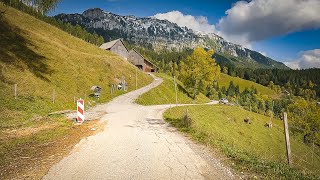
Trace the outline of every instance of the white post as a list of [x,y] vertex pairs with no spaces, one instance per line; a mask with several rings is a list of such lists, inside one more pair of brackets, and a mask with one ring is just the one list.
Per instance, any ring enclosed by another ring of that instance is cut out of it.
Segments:
[[17,84],[14,84],[14,94],[16,100],[17,98]]
[[287,118],[287,114],[288,113],[284,112],[283,117],[284,128],[285,134],[286,147],[287,157],[288,164],[291,165],[292,161],[291,163],[291,152],[290,143],[289,134],[288,125]]
[[176,78],[174,75],[174,82],[175,88],[176,102],[176,107],[178,105],[177,92]]
[[84,100],[80,98],[77,102],[77,122],[82,123],[85,121],[84,112]]

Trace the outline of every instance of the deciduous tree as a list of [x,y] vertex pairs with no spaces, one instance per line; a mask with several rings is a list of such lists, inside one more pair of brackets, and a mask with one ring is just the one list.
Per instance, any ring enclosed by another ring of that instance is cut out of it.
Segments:
[[215,60],[211,57],[214,53],[214,51],[212,50],[207,51],[202,48],[196,48],[193,53],[184,60],[183,59],[183,64],[181,67],[180,79],[184,84],[189,94],[195,99],[197,95],[201,92],[205,92],[205,91],[208,87],[212,86],[214,81],[218,76],[220,73],[220,66],[216,64]]

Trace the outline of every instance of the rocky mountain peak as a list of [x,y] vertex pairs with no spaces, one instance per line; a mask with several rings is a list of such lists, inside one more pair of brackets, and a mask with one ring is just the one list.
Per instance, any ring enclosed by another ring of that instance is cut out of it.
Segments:
[[104,11],[102,9],[98,8],[93,8],[95,9],[89,9],[85,11],[84,11],[82,15],[87,18],[95,19],[96,18],[100,18],[104,17]]
[[98,7],[93,9],[89,9],[83,12],[83,14],[60,14],[54,17],[57,19],[76,25],[80,25],[89,31],[96,33],[104,37],[105,41],[110,41],[118,38],[122,38],[125,40],[134,44],[138,44],[152,48],[156,50],[163,49],[168,49],[181,50],[185,48],[193,48],[201,46],[209,49],[213,49],[218,53],[222,54],[225,58],[221,60],[226,61],[227,58],[232,63],[236,63],[244,66],[245,68],[248,64],[261,68],[287,68],[284,64],[273,60],[261,54],[225,40],[221,37],[213,33],[194,32],[194,31],[185,27],[181,27],[167,20],[160,20],[153,17],[146,17],[142,18],[131,15],[127,16],[119,15],[104,11]]

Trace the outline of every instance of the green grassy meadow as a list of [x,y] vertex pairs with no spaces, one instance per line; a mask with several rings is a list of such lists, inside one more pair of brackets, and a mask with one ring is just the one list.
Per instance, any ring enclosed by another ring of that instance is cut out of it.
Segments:
[[[176,102],[175,88],[174,83],[174,79],[171,77],[165,74],[160,73],[155,75],[163,79],[164,80],[162,84],[140,96],[136,101],[138,104],[145,105],[149,105],[170,104],[175,104]],[[210,100],[202,94],[198,95],[195,101],[191,98],[188,95],[188,94],[184,88],[183,84],[179,81],[177,79],[177,87],[178,91],[177,95],[179,104],[191,104],[195,102],[195,103],[205,103],[210,102]]]
[[233,77],[226,74],[220,73],[220,77],[218,79],[219,86],[220,88],[224,86],[224,87],[228,88],[231,81],[236,85],[240,85],[239,86],[241,92],[246,88],[248,88],[255,87],[260,94],[263,95],[275,96],[277,95],[276,92],[269,88],[259,84],[255,83],[251,81],[245,80],[237,77]]
[[[194,139],[210,146],[226,155],[230,159],[233,164],[233,168],[240,172],[248,172],[253,173],[265,178],[276,179],[280,178],[291,179],[299,179],[320,178],[320,148],[317,147],[313,150],[311,145],[307,145],[302,142],[302,137],[298,135],[290,134],[291,138],[291,146],[293,157],[293,165],[291,168],[286,165],[286,159],[285,140],[283,130],[283,122],[277,119],[273,120],[273,128],[266,128],[264,125],[270,121],[270,118],[262,115],[244,110],[240,107],[221,105],[202,105],[198,106],[176,107],[166,111],[164,115],[166,120],[184,132],[188,133]],[[191,128],[185,127],[182,119],[185,114],[187,107],[189,116],[192,120],[192,124]],[[244,118],[250,118],[251,124],[244,123]],[[314,176],[309,174],[316,174]]]

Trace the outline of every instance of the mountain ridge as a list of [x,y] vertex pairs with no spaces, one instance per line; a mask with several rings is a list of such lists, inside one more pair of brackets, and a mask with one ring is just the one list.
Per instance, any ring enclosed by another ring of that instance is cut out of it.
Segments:
[[[74,25],[79,25],[91,32],[94,32],[104,37],[105,41],[109,41],[118,38],[122,38],[128,42],[141,45],[146,46],[155,50],[168,49],[178,50],[179,51],[185,48],[190,48],[192,49],[199,46],[210,49],[213,48],[220,56],[216,56],[217,62],[226,63],[233,66],[259,68],[267,68],[290,69],[282,63],[265,56],[260,53],[243,47],[243,46],[232,43],[225,40],[221,37],[213,33],[196,32],[186,27],[181,27],[174,23],[167,20],[161,20],[154,17],[137,17],[133,15],[119,15],[97,8],[93,9],[89,9],[80,14],[59,14],[54,16],[57,20]],[[219,58],[221,55],[224,58]]]

